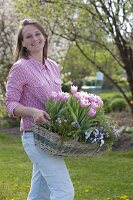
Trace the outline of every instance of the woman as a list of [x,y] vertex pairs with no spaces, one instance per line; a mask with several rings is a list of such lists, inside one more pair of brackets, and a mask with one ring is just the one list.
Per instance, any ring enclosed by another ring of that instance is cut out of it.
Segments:
[[41,25],[36,21],[32,19],[26,19],[21,22],[19,30],[17,39],[17,43],[15,53],[15,62],[11,69],[9,73],[7,84],[6,99],[6,104],[8,112],[15,117],[21,117],[20,130],[23,132],[22,137],[22,142],[24,149],[29,157],[33,164],[33,172],[31,182],[31,186],[29,194],[27,200],[73,200],[74,196],[74,191],[73,187],[68,171],[64,162],[63,158],[61,158],[49,155],[47,151],[46,152],[40,149],[34,145],[33,133],[31,129],[32,122],[39,124],[47,123],[50,117],[44,108],[44,101],[48,99],[52,91],[61,91],[61,86],[60,73],[57,64],[52,60],[47,57],[48,40],[48,36]]

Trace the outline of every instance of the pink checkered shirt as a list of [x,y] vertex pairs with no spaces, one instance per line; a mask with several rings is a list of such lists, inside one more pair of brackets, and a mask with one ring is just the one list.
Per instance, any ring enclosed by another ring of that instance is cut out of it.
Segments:
[[[61,91],[61,86],[60,71],[57,65],[54,61],[50,59],[46,59],[45,61],[45,65],[42,64],[30,56],[29,59],[26,59],[22,58],[15,63],[10,70],[7,82],[6,93],[6,105],[8,113],[14,116],[15,117],[13,112],[14,108],[20,104],[21,104],[28,107],[32,107],[40,109],[45,110],[44,102],[48,99],[52,91]],[[22,117],[21,119],[20,126],[20,130],[22,131],[29,130],[31,129],[31,125],[33,121],[33,117]]]

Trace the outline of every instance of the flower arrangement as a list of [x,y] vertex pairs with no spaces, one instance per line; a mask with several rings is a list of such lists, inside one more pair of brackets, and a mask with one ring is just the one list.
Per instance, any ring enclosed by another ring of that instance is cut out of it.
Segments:
[[64,92],[52,92],[50,98],[46,101],[45,105],[46,109],[49,114],[51,118],[51,120],[47,122],[49,123],[43,125],[44,127],[45,128],[54,133],[58,133],[61,136],[62,140],[73,140],[73,139],[81,142],[99,144],[100,148],[102,145],[107,144],[111,145],[114,140],[119,136],[119,131],[114,123],[110,123],[110,118],[106,115],[105,115],[103,107],[103,102],[100,96],[82,91],[78,92],[78,87],[74,86],[71,86],[71,91],[70,93]]

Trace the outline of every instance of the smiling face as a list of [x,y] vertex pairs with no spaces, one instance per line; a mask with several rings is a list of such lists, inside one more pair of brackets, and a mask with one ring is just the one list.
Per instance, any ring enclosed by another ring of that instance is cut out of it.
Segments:
[[43,52],[43,48],[45,44],[46,39],[45,38],[41,31],[35,26],[33,25],[26,25],[23,29],[22,33],[23,39],[22,44],[24,48],[25,46],[28,50],[31,56],[32,55],[40,53],[42,54]]

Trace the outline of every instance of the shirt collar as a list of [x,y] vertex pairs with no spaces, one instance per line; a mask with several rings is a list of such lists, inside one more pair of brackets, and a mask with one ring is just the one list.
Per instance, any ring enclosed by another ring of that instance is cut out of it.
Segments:
[[[39,70],[42,70],[47,67],[46,65],[46,62],[45,62],[45,64],[43,64],[37,60],[33,57],[30,54],[29,59]],[[46,60],[45,61],[46,61]]]

